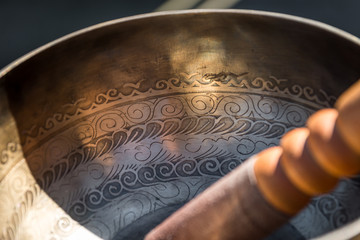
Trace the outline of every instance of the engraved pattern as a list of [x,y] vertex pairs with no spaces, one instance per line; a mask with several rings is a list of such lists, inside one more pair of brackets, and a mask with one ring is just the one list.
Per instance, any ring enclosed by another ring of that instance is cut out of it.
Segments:
[[[344,179],[339,184],[337,188],[331,193],[314,198],[311,204],[294,218],[291,222],[296,228],[300,230],[306,239],[313,237],[340,227],[347,223],[356,219],[359,217],[360,209],[359,205],[354,199],[360,198],[360,188],[349,179]],[[316,226],[316,228],[312,228],[309,226]]]
[[[125,84],[122,90],[114,89],[98,94],[94,100],[80,99],[76,103],[64,105],[65,112],[55,114],[45,122],[43,126],[35,126],[26,133],[27,137],[23,146],[29,168],[29,174],[37,177],[28,182],[28,186],[20,191],[16,197],[5,198],[1,201],[12,201],[20,204],[21,208],[15,208],[11,216],[4,216],[2,238],[7,239],[14,239],[26,233],[26,228],[35,217],[34,211],[45,209],[57,213],[38,221],[43,222],[38,233],[34,233],[34,239],[69,239],[75,236],[87,236],[86,239],[112,239],[120,231],[142,217],[165,207],[180,204],[184,204],[249,157],[267,147],[276,145],[283,134],[293,128],[304,125],[305,121],[315,110],[332,105],[335,99],[321,90],[315,90],[297,85],[290,86],[286,80],[280,80],[274,77],[249,79],[248,74],[222,73],[216,74],[181,74],[177,77],[158,81],[151,88],[145,89],[141,81],[136,84]],[[328,197],[317,199],[313,207],[331,221],[330,228],[338,226],[350,219],[340,203],[327,203]],[[2,161],[7,161],[14,149],[14,145],[9,145],[7,150],[2,153]],[[13,172],[8,174],[2,184],[6,184],[13,178],[18,178],[22,174]],[[128,94],[123,94],[124,88],[132,91]],[[294,225],[303,223],[295,220]]]
[[[98,109],[102,109],[105,107],[110,107],[135,97],[140,100],[142,95],[148,97],[148,94],[155,95],[161,95],[165,93],[169,93],[169,90],[179,93],[188,93],[190,88],[191,90],[201,87],[201,92],[214,92],[218,91],[222,92],[241,93],[257,93],[263,96],[269,95],[272,97],[282,97],[309,107],[317,109],[320,107],[331,107],[335,101],[335,96],[329,96],[321,89],[315,90],[307,86],[303,87],[299,85],[288,86],[286,79],[278,79],[272,76],[267,79],[259,77],[250,80],[247,72],[238,74],[222,72],[218,74],[207,74],[201,75],[197,73],[190,74],[182,73],[177,77],[166,80],[161,80],[157,81],[154,87],[148,89],[144,92],[139,91],[142,80],[136,84],[127,83],[123,86],[122,90],[116,89],[111,89],[104,93],[97,95],[94,102],[85,99],[81,99],[72,104],[65,104],[62,109],[67,111],[54,114],[51,118],[47,119],[43,126],[34,126],[26,132],[26,139],[24,143],[24,151],[31,147],[37,140],[47,136],[50,130],[54,131],[58,130],[66,124],[85,116],[92,114]],[[213,101],[207,96],[207,100],[197,97],[200,101],[194,100],[194,109],[208,106],[205,101]],[[134,105],[129,111],[133,111],[134,120],[142,121],[139,117],[143,113],[139,111],[142,107]],[[132,89],[131,93],[127,95],[122,93],[125,88]]]
[[2,173],[6,171],[6,170],[10,168],[23,158],[23,156],[22,149],[20,144],[15,142],[9,142],[1,152],[0,150],[0,174],[1,172],[0,178],[0,182],[2,181],[3,177],[4,177]]
[[7,148],[1,152],[1,157],[0,161],[1,165],[5,164],[10,161],[13,161],[15,157],[17,157],[18,150],[22,148],[21,147],[19,144],[15,143],[8,143],[7,146]]

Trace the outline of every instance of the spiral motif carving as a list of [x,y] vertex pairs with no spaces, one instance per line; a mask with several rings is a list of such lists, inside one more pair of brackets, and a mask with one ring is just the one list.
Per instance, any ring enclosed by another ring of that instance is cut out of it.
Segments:
[[159,112],[160,114],[159,116],[167,117],[171,117],[176,116],[183,112],[184,108],[184,106],[182,102],[179,98],[169,97],[168,98],[162,99],[155,105],[154,112],[155,114]]
[[138,179],[144,184],[148,184],[153,182],[157,179],[155,179],[156,175],[154,169],[150,167],[143,167],[139,169],[138,174]]
[[298,85],[294,85],[290,88],[290,92],[292,96],[296,97],[300,97],[303,93],[304,91],[302,87]]
[[231,159],[229,160],[223,161],[221,164],[220,170],[221,174],[221,175],[225,175],[227,174],[234,169],[239,165],[240,165],[241,162],[237,159]]
[[336,209],[338,205],[337,201],[332,197],[331,196],[327,196],[320,199],[319,199],[317,203],[318,207],[322,213],[326,215],[328,214],[332,214]]
[[110,89],[105,93],[107,94],[100,94],[96,96],[95,101],[96,104],[101,104],[106,103],[113,99],[118,97],[119,95],[119,93],[117,89]]
[[135,185],[138,179],[138,174],[137,176],[136,172],[130,171],[126,171],[128,172],[123,173],[120,179],[122,184],[126,187],[131,188]]
[[198,95],[193,97],[192,97],[189,103],[190,109],[194,112],[200,114],[206,114],[211,112],[215,106],[215,102],[213,98],[211,96],[205,95]]
[[266,85],[268,89],[271,89],[276,86],[273,82],[269,81],[266,81],[262,78],[259,77],[255,78],[255,79],[251,81],[251,85],[256,88],[264,89],[265,87]]
[[168,163],[161,163],[157,165],[156,166],[156,175],[161,179],[166,179],[171,177],[174,176],[174,168],[172,164]]
[[155,89],[160,90],[168,89],[168,81],[164,80],[161,80],[157,81],[155,85]]
[[9,159],[9,155],[5,150],[1,152],[1,156],[0,163],[2,164],[6,164],[8,161]]
[[304,125],[304,121],[311,115],[309,111],[297,106],[293,105],[288,105],[290,106],[286,107],[285,111],[284,111],[286,119],[290,124],[296,127],[300,127]]
[[21,152],[21,147],[20,145],[16,143],[11,142],[7,144],[7,148],[1,152],[1,156],[0,161],[1,164],[6,164],[10,159],[14,157],[14,156],[17,152]]
[[71,207],[72,217],[75,216],[76,220],[81,222],[84,221],[92,215],[95,211],[104,207],[125,194],[134,193],[139,189],[146,187],[152,186],[156,187],[156,192],[165,198],[176,197],[183,190],[175,188],[169,197],[169,193],[162,193],[161,187],[166,187],[163,190],[167,189],[167,183],[176,180],[180,177],[203,176],[219,177],[227,173],[241,162],[238,159],[208,158],[198,161],[194,160],[188,160],[177,163],[162,163],[146,167],[142,167],[136,170],[127,170],[121,173],[117,178],[107,182],[100,190],[94,190],[88,193],[82,202],[77,202]]
[[220,109],[222,108],[221,104],[224,103],[223,110],[224,108],[225,113],[231,116],[232,115],[243,116],[248,112],[250,108],[249,101],[251,99],[246,99],[243,97],[224,97],[224,98],[220,100],[219,105]]
[[[44,125],[43,129],[49,130],[49,129],[53,128],[56,124],[56,119],[54,116],[54,119],[47,119]],[[41,129],[42,128],[38,129],[39,133],[43,130]]]
[[221,174],[219,170],[219,165],[218,161],[211,159],[207,160],[209,161],[205,161],[200,164],[199,168],[200,172],[204,174],[209,175],[221,176]]
[[55,228],[56,233],[60,235],[61,236],[66,236],[72,233],[73,231],[74,225],[72,221],[69,217],[65,216],[59,218],[56,223]]
[[15,175],[11,180],[12,191],[13,190],[15,192],[20,193],[27,189],[28,186],[27,179],[28,178],[26,173],[25,171],[21,171]]
[[134,155],[134,156],[137,161],[141,161],[142,162],[148,160],[151,155],[151,151],[147,147],[141,146],[136,146],[135,149],[138,150]]
[[103,205],[104,203],[103,199],[103,195],[102,192],[95,190],[85,196],[85,203],[88,208],[92,209],[96,209]]
[[89,174],[92,178],[96,180],[101,179],[104,175],[105,174],[104,171],[105,169],[103,165],[99,163],[93,163],[88,165],[87,170]]
[[237,150],[240,154],[244,155],[248,155],[254,152],[255,148],[255,143],[249,139],[245,138],[240,140],[240,144],[238,145]]
[[151,113],[151,109],[149,105],[145,103],[135,103],[137,104],[133,104],[128,107],[126,112],[127,114],[128,119],[132,122],[136,123],[140,123],[145,121],[149,118]]
[[[316,104],[328,105],[326,95],[316,90],[310,90],[298,85],[290,86],[284,80],[257,78],[251,79],[245,74],[222,73],[218,74],[185,74],[177,77],[159,81],[150,87],[140,82],[132,85],[126,95],[116,88],[97,95],[93,103],[82,100],[82,104],[73,104],[70,112],[55,115],[45,123],[43,127],[35,127],[28,139],[30,143],[27,159],[32,173],[38,178],[38,182],[42,189],[52,197],[61,189],[63,196],[51,198],[58,204],[62,204],[72,219],[97,232],[98,236],[109,236],[138,218],[170,204],[183,203],[220,177],[230,172],[250,155],[275,142],[290,128],[304,124],[307,116],[316,108]],[[333,225],[339,226],[348,220],[344,211],[331,211],[331,203],[321,203],[323,209],[330,208],[326,214],[333,216]],[[74,227],[72,220],[65,217],[58,219],[56,234],[72,232]],[[12,153],[18,150],[10,146],[6,151],[2,151],[0,160],[2,164],[12,161]],[[107,214],[118,214],[118,222],[109,224],[100,219]],[[93,223],[97,221],[108,227],[104,235]],[[134,212],[125,210],[126,202],[140,207]],[[63,191],[71,188],[65,184],[87,185],[70,192]],[[25,183],[24,179],[17,179],[14,186],[20,188]],[[143,199],[135,204],[134,195],[144,193]],[[263,92],[268,96],[272,91],[278,98],[264,97]],[[8,233],[16,237],[15,227]],[[117,230],[108,226],[116,224]],[[193,180],[190,185],[186,178]],[[145,203],[152,207],[144,207]],[[307,106],[301,106],[305,102]]]
[[107,200],[111,200],[116,198],[120,195],[122,191],[122,187],[120,183],[117,181],[111,181],[106,184],[103,189],[103,197]]
[[276,100],[272,98],[268,97],[262,97],[260,101],[257,102],[257,108],[259,113],[261,117],[267,120],[270,120],[274,119],[278,116],[279,112],[279,102]]
[[191,175],[190,176],[196,172],[196,163],[193,161],[189,160],[185,160],[181,162],[179,162],[176,166],[176,172],[179,176],[184,177]]
[[[97,125],[96,130],[98,131],[97,135],[102,135],[100,134],[111,132],[115,130],[120,129],[125,126],[125,122],[122,116],[121,117],[121,113],[113,113],[109,112],[111,113],[107,113],[100,117],[97,121]],[[87,135],[90,135],[90,132],[88,132]]]
[[70,207],[69,212],[70,217],[76,221],[80,221],[85,218],[89,216],[90,216],[90,212],[89,212],[87,207],[81,202],[78,202],[76,203]]
[[335,211],[332,216],[332,224],[334,228],[336,228],[340,227],[344,225],[349,221],[349,217],[345,209],[339,209]]
[[301,126],[303,122],[303,116],[296,111],[291,111],[286,114],[286,116],[287,120],[292,123],[296,126]]
[[344,207],[341,206],[337,199],[330,195],[326,195],[321,198],[317,200],[317,206],[321,213],[322,213],[328,218],[329,218],[333,228],[336,228],[341,226],[347,223],[350,219],[349,215]]

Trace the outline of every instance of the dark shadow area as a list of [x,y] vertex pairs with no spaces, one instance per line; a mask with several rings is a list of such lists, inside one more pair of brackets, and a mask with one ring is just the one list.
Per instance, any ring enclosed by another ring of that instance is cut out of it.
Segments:
[[357,13],[360,8],[360,2],[356,0],[319,0],[315,1],[307,0],[293,0],[289,1],[285,0],[242,0],[233,7],[239,9],[251,9],[283,13],[316,20],[328,24],[348,32],[360,38],[360,25],[355,23],[360,22],[360,17]]

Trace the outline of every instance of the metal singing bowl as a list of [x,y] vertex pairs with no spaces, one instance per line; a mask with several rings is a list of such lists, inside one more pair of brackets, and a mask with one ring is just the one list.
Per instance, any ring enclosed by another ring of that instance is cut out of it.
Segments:
[[[254,11],[230,10],[201,11],[197,10],[150,14],[121,19],[94,26],[67,36],[30,53],[2,70],[0,77],[0,239],[140,239],[151,229],[173,212],[252,155],[263,149],[277,144],[283,134],[293,128],[303,126],[310,114],[319,109],[331,107],[339,95],[360,77],[360,40],[348,34],[320,23],[286,15]],[[360,217],[360,177],[342,181],[336,191],[314,199],[308,207],[269,239],[300,239],[318,236]]]

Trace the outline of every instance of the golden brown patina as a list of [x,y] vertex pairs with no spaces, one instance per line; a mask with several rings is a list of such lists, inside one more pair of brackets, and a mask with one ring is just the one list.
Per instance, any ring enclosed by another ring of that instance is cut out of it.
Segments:
[[[222,176],[260,150],[277,144],[281,136],[290,129],[304,125],[308,116],[316,110],[332,106],[337,96],[360,77],[360,44],[357,38],[322,24],[284,15],[259,12],[230,10],[226,11],[199,11],[160,13],[128,18],[98,25],[70,35],[33,52],[2,70],[0,74],[0,227],[2,239],[138,239],[166,217]],[[343,181],[337,192],[317,199],[302,213],[282,230],[281,236],[313,237],[338,227],[360,215],[353,200],[359,196],[359,179]]]

